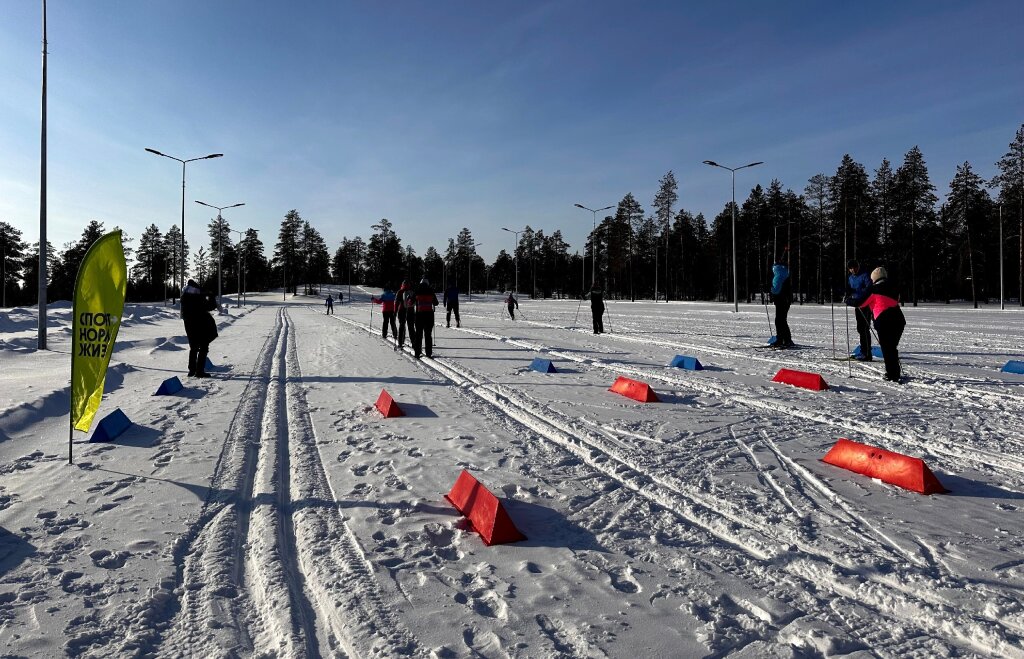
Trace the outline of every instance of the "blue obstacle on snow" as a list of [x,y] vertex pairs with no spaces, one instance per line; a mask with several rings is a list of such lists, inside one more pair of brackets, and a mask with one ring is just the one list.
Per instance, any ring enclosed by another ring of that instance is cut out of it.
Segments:
[[1024,374],[1024,361],[1014,360],[1009,360],[1000,371],[1007,373]]
[[207,356],[205,363],[204,369],[207,371],[213,370],[215,367],[211,360]]
[[704,368],[699,360],[695,357],[680,355],[676,355],[669,366],[691,370],[704,370]]
[[164,381],[163,381],[157,390],[153,395],[171,395],[183,389],[183,385],[177,376],[174,376]]
[[530,369],[543,373],[557,373],[557,371],[550,359],[536,358],[531,362]]
[[778,339],[778,337],[774,335],[769,338],[767,344],[769,346],[775,345]]
[[117,408],[101,420],[89,442],[100,442],[111,441],[120,435],[133,424],[124,413],[118,408]]
[[[880,346],[872,346],[871,351],[873,357],[881,359],[883,356]],[[851,355],[851,356],[855,358],[859,358],[862,356],[863,352],[860,345],[857,345]]]

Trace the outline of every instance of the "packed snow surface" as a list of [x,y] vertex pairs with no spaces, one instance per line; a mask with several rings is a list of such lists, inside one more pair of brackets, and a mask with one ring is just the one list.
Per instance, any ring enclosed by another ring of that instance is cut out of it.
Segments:
[[[1024,316],[1019,309],[909,306],[901,354],[908,382],[884,383],[882,364],[842,361],[854,324],[845,307],[794,306],[789,317],[798,351],[765,351],[771,329],[763,306],[611,301],[603,335],[592,334],[587,302],[522,300],[514,322],[497,295],[461,299],[461,328],[448,328],[438,308],[433,359],[419,359],[380,336],[380,312],[368,301],[373,289],[345,289],[346,303],[327,316],[320,296],[251,295],[247,306],[217,316],[221,337],[211,347],[212,379],[186,378],[187,341],[175,309],[157,305],[127,305],[98,419],[119,407],[135,424],[112,443],[89,443],[90,433],[74,433],[73,464],[68,465],[70,308],[65,302],[48,308],[48,351],[37,351],[35,308],[0,309],[0,646],[3,656],[522,657],[1024,657],[1024,421],[1024,376],[999,372],[1008,359],[1022,359]],[[820,459],[840,437],[923,458],[950,493],[926,497],[825,464]],[[465,468],[497,496],[528,541],[488,547],[444,497]],[[830,387],[821,393],[770,382],[780,367],[821,373]],[[608,391],[618,375],[648,383],[662,402],[643,404]],[[407,415],[386,420],[372,405],[386,388]],[[668,367],[675,354],[697,357],[705,371]],[[151,395],[172,375],[186,386],[173,396]],[[557,374],[528,369],[535,357],[553,360]]]

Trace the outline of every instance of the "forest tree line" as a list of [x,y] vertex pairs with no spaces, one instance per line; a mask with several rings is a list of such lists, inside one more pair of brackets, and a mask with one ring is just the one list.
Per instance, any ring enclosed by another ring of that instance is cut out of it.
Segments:
[[[489,265],[478,254],[470,228],[464,228],[440,250],[431,245],[421,256],[401,238],[388,218],[373,224],[368,239],[344,237],[332,255],[320,232],[293,209],[283,217],[270,257],[256,230],[236,231],[223,219],[208,222],[206,243],[191,255],[175,224],[163,232],[153,223],[137,239],[122,236],[130,266],[128,300],[147,301],[177,298],[182,272],[209,290],[218,290],[218,272],[223,293],[281,288],[309,292],[326,283],[397,287],[405,279],[416,281],[425,276],[437,287],[455,283],[464,291],[514,290],[533,297],[577,297],[595,282],[611,297],[623,299],[732,300],[732,202],[711,219],[678,206],[678,184],[671,170],[662,177],[648,212],[631,193],[623,196],[612,213],[601,218],[583,245],[573,248],[557,229],[549,234],[528,225],[518,232],[514,253],[502,250]],[[766,188],[757,184],[736,208],[736,272],[740,298],[751,302],[767,290],[772,263],[783,262],[791,269],[794,292],[801,302],[825,302],[843,286],[846,260],[856,258],[868,269],[884,264],[900,286],[902,302],[968,300],[986,301],[999,296],[1001,228],[1007,296],[1024,305],[1024,148],[1024,124],[996,163],[997,173],[991,180],[982,179],[968,161],[960,164],[942,196],[930,179],[924,155],[915,145],[896,166],[885,158],[871,171],[845,154],[833,174],[816,173],[796,192],[775,178]],[[0,270],[5,306],[36,304],[39,245],[26,245],[18,228],[0,220]],[[71,299],[78,268],[89,246],[106,231],[95,219],[87,224],[79,240],[56,251],[48,244],[48,300]]]

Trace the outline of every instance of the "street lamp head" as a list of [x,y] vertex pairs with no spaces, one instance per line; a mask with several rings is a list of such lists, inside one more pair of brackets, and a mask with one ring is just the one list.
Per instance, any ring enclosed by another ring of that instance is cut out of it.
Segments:
[[598,212],[605,210],[608,210],[613,208],[616,206],[609,206],[602,208],[597,211]]
[[703,163],[708,165],[718,167],[722,167],[717,162],[710,160],[704,160]]
[[158,155],[163,156],[167,156],[161,152],[151,148],[145,148],[145,151]]
[[501,229],[508,232],[516,233],[516,232],[510,229],[503,227]]
[[764,164],[763,161],[757,161],[744,166],[745,167],[751,167],[756,166],[762,164]]
[[243,206],[246,204],[243,201],[242,203],[238,203],[230,206],[224,207],[225,209]]
[[224,155],[220,153],[214,153],[216,154],[211,154],[198,159],[208,159],[221,157]]

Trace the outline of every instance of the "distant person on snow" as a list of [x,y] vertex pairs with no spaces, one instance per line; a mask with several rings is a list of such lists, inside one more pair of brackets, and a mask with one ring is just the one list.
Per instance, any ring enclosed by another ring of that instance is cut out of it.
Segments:
[[600,334],[604,332],[603,325],[603,317],[605,310],[605,305],[603,299],[603,292],[601,288],[595,284],[589,292],[588,295],[591,305],[593,328],[594,334]]
[[401,349],[404,345],[407,334],[411,344],[413,341],[415,304],[415,290],[406,278],[402,283],[397,293],[396,300],[396,314],[398,321],[398,348]]
[[325,301],[326,310],[326,314],[329,315],[333,314],[333,297],[329,294]]
[[869,274],[865,272],[861,272],[859,262],[855,259],[851,259],[848,263],[848,278],[845,299],[846,304],[854,308],[856,320],[856,326],[860,341],[861,354],[857,359],[861,361],[872,361],[870,321],[869,312],[861,307],[869,295],[872,283]]
[[188,375],[201,378],[210,377],[205,368],[210,343],[218,337],[216,322],[210,312],[218,307],[214,293],[204,293],[194,280],[189,279],[181,295],[181,314],[190,348],[188,359]]
[[344,296],[342,292],[339,291],[337,300],[339,305],[344,303],[343,302]]
[[900,307],[895,286],[889,282],[886,269],[878,266],[871,274],[872,285],[868,297],[861,306],[862,310],[869,309],[873,316],[874,323],[886,368],[885,381],[901,382],[901,368],[899,359],[898,346],[906,324],[905,317]]
[[783,349],[795,347],[791,334],[787,318],[792,302],[792,295],[790,275],[788,268],[779,261],[773,267],[773,278],[770,293],[770,298],[776,309],[776,341],[772,348]]
[[436,295],[425,276],[416,288],[415,293],[416,306],[415,319],[416,330],[413,336],[413,346],[415,357],[420,358],[422,349],[428,358],[432,358],[432,332],[434,324],[434,310],[438,303]]
[[506,298],[505,302],[507,306],[507,310],[509,315],[512,320],[515,320],[514,309],[518,309],[519,307],[518,303],[511,290]]
[[386,286],[380,297],[370,297],[373,303],[382,305],[382,314],[383,318],[382,331],[382,336],[386,341],[388,333],[388,329],[389,323],[393,335],[397,342],[398,334],[395,317],[396,313],[396,293]]
[[447,311],[446,316],[447,327],[451,327],[451,318],[454,311],[457,328],[461,326],[459,312],[459,290],[456,284],[452,283],[444,293],[443,298],[443,304]]

